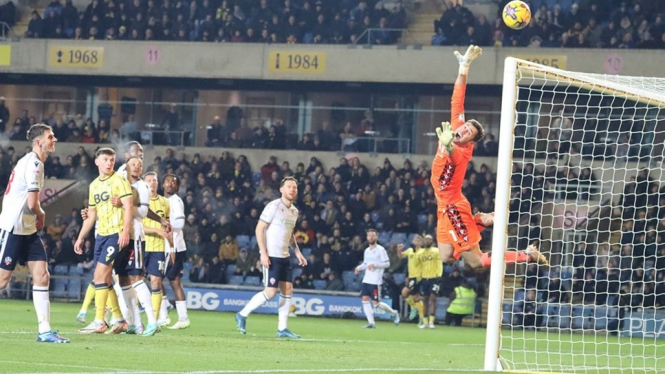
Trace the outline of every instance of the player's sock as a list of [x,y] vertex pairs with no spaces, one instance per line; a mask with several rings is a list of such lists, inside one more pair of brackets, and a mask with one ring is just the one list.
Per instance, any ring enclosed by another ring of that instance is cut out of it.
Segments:
[[363,301],[363,312],[365,312],[365,317],[367,317],[367,322],[373,325],[374,323],[374,308],[372,308],[372,303],[368,301]]
[[288,296],[280,294],[279,306],[278,311],[278,331],[281,331],[287,328],[287,322],[289,314],[291,303],[291,297],[289,294]]
[[249,302],[239,313],[241,316],[246,317],[256,309],[262,305],[266,302],[270,300],[265,294],[264,292],[259,292],[252,297]]
[[186,304],[186,301],[182,300],[184,301],[176,301],[175,304],[178,316],[178,320],[180,321],[184,321],[188,320],[188,316]]
[[155,324],[156,322],[155,310],[154,310],[151,298],[151,294],[145,282],[141,280],[133,284],[132,286],[134,289],[137,298],[143,308],[145,313],[148,320],[148,324]]
[[429,323],[432,324],[433,324],[435,320],[435,316],[430,315],[429,318]]
[[94,285],[95,289],[95,305],[96,309],[95,314],[95,321],[99,323],[104,323],[105,306],[106,306],[110,288],[108,284],[104,283]]
[[390,314],[391,315],[396,315],[394,314],[398,313],[389,306],[383,302],[381,302],[375,307],[378,309],[386,312]]
[[159,314],[160,314],[162,320],[167,318],[168,316],[168,310],[169,302],[167,298],[163,295],[161,303],[160,310]]
[[122,312],[119,305],[119,301],[117,295],[114,290],[112,286],[109,286],[108,289],[107,301],[113,315],[114,322],[120,321],[124,319]]
[[126,301],[123,295],[123,290],[118,281],[113,284],[113,289],[118,300],[119,310],[122,316],[125,320],[129,321],[130,317],[130,311],[129,306]]
[[81,306],[81,308],[80,312],[85,313],[87,313],[87,311],[91,303],[95,296],[95,287],[93,283],[90,283],[87,288],[83,302]]
[[489,252],[485,252],[487,253],[482,253],[481,258],[481,264],[483,268],[489,268],[491,265],[491,253]]
[[153,290],[151,294],[151,298],[153,310],[155,314],[156,319],[160,317],[160,311],[162,303],[162,294],[161,290],[157,289],[159,290]]
[[419,318],[421,318],[421,320],[424,316],[424,309],[423,302],[420,300],[415,304],[418,311]]
[[138,309],[138,305],[136,301],[136,297],[133,290],[131,286],[122,286],[122,298],[127,306],[128,310],[128,314],[125,319],[129,324],[140,324],[140,313]]
[[406,299],[407,302],[410,307],[413,308],[415,307],[415,302],[413,298],[413,296],[409,295]]
[[39,334],[51,331],[50,322],[50,306],[48,286],[33,286],[33,301],[35,309],[38,318]]

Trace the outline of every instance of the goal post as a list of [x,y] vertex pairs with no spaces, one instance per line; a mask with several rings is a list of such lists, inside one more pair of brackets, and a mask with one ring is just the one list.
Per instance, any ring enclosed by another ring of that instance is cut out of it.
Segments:
[[[665,302],[665,269],[657,268],[664,263],[647,243],[627,243],[621,233],[627,224],[635,225],[630,238],[665,237],[665,215],[659,216],[665,207],[657,194],[655,205],[650,191],[635,191],[637,197],[631,200],[621,195],[635,176],[656,183],[665,180],[663,161],[665,137],[665,78],[615,76],[565,71],[510,57],[505,60],[502,97],[492,253],[484,366],[485,371],[568,373],[655,373],[665,367],[665,308],[658,308],[658,300]],[[504,259],[506,249],[522,250],[534,241],[550,260],[550,266],[506,265]]]

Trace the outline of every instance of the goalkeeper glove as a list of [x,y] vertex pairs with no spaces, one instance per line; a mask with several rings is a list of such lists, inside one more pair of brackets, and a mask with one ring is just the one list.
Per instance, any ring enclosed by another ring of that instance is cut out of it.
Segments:
[[449,148],[452,142],[454,135],[451,124],[448,122],[442,122],[440,127],[435,129],[440,143],[447,148]]
[[482,49],[478,46],[470,45],[464,55],[461,55],[457,50],[454,53],[460,65],[459,70],[459,75],[468,75],[469,67],[472,61],[479,57],[482,53]]

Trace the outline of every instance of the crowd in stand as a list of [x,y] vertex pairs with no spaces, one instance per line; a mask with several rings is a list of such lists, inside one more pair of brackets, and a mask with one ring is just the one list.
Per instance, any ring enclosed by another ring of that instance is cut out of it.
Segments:
[[[467,45],[472,44],[484,46],[591,48],[616,48],[665,49],[665,25],[663,18],[665,11],[665,3],[657,1],[574,0],[526,0],[532,12],[532,20],[526,28],[517,31],[508,29],[502,21],[500,14],[491,21],[484,15],[475,17],[467,7],[457,4],[444,11],[440,19],[434,22],[435,35],[432,40],[432,45]],[[508,0],[499,3],[501,10]]]
[[370,34],[371,44],[393,44],[401,35],[390,29],[403,29],[406,25],[406,14],[400,1],[354,0],[149,0],[117,0],[106,1],[94,0],[84,9],[77,9],[70,0],[63,5],[60,0],[53,0],[41,15],[33,10],[26,37],[34,38],[104,40],[147,40],[215,42],[339,44],[353,43],[369,29],[378,29]]

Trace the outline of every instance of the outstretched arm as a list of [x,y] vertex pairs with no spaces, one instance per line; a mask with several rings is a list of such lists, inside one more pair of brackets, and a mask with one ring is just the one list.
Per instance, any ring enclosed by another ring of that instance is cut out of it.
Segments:
[[467,80],[470,65],[472,61],[479,57],[482,53],[482,49],[478,46],[470,45],[464,55],[463,55],[456,51],[454,53],[459,63],[458,75],[454,87],[451,103],[451,122],[453,130],[455,130],[460,126],[465,123],[464,112],[464,103]]

